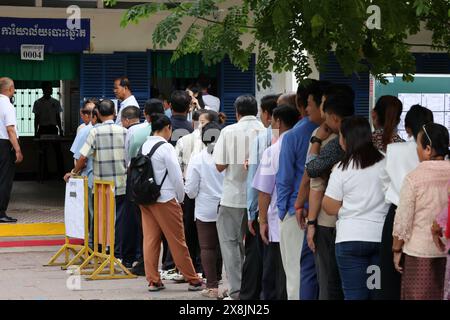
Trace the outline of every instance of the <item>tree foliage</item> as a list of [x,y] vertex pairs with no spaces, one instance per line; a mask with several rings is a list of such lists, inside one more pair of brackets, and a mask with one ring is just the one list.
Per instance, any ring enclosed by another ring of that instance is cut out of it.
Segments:
[[[137,5],[126,11],[121,22],[122,26],[132,23],[136,23],[159,12],[166,13],[165,17],[157,26],[152,35],[155,48],[162,48],[180,39],[172,57],[173,61],[186,54],[193,53],[201,54],[203,61],[208,65],[219,63],[227,54],[233,64],[243,70],[248,68],[250,54],[257,53],[256,71],[258,83],[265,87],[270,86],[271,72],[295,71],[297,79],[302,82],[311,72],[307,54],[311,55],[320,71],[324,71],[327,63],[330,51],[334,51],[337,59],[345,74],[349,75],[355,72],[368,71],[384,83],[383,73],[403,73],[406,81],[412,80],[415,69],[415,60],[410,51],[411,46],[426,46],[433,50],[442,50],[450,52],[450,0],[244,0],[240,1],[214,0],[190,0],[178,2],[149,3]],[[408,36],[416,34],[423,29],[431,31],[432,37],[429,43],[407,43]],[[374,5],[381,10],[379,17],[367,8]],[[380,28],[373,27],[367,23],[371,19],[378,20]],[[106,5],[113,6],[118,0],[105,0]],[[188,24],[187,31],[182,27],[183,23]],[[243,41],[244,37],[248,37],[249,41]]]

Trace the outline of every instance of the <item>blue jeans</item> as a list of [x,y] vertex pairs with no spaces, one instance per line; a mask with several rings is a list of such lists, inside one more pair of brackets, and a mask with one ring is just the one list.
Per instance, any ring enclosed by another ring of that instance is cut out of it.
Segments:
[[306,239],[307,233],[305,232],[300,262],[300,292],[299,294],[300,300],[317,300],[319,295],[319,287],[318,283],[315,263],[314,254],[309,247]]
[[372,298],[375,293],[374,290],[369,289],[367,281],[372,272],[368,271],[368,267],[374,265],[379,266],[380,260],[380,243],[374,242],[351,241],[347,242],[336,243],[336,250],[335,248],[337,262],[344,292],[345,300],[367,300]]

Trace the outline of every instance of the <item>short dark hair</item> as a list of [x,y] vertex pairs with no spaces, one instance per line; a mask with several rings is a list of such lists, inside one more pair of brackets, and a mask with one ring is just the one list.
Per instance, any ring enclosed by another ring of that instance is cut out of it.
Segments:
[[354,115],[354,103],[355,95],[353,90],[350,86],[342,84],[335,84],[329,86],[324,90],[323,94],[326,98],[326,99],[323,105],[323,112],[330,114],[334,114],[342,118],[348,117]]
[[99,114],[102,116],[109,116],[114,115],[115,111],[115,106],[113,101],[109,99],[105,99],[101,101],[98,106]]
[[211,82],[207,76],[203,74],[200,74],[198,78],[197,84],[198,84],[201,89],[208,89],[210,87],[211,83]]
[[312,96],[315,103],[319,106],[321,105],[322,97],[325,91],[328,87],[332,85],[331,82],[327,81],[315,81],[311,83],[311,84],[308,88],[308,96],[310,95]]
[[318,80],[308,78],[303,81],[303,83],[299,84],[298,89],[297,87],[296,98],[297,106],[299,106],[300,105],[304,110],[307,106],[307,101],[309,94],[311,86],[315,84]]
[[369,167],[382,160],[384,157],[374,145],[372,139],[372,133],[370,124],[366,118],[357,116],[347,117],[342,120],[340,131],[345,141],[346,147],[344,156],[339,166],[345,171],[349,166],[351,161],[353,161],[353,169],[363,169]]
[[447,128],[440,124],[434,123],[423,124],[421,131],[422,133],[420,141],[416,141],[425,149],[429,145],[435,152],[435,156],[442,156],[444,157],[448,155],[450,156],[449,143],[449,133]]
[[115,79],[115,81],[119,81],[120,86],[128,88],[128,90],[132,91],[131,90],[131,85],[129,80],[127,76],[121,76],[123,77],[119,77]]
[[203,109],[198,109],[200,110],[195,110],[192,114],[192,120],[194,121],[198,121],[200,116],[201,115],[209,112],[207,111],[209,110]]
[[274,114],[273,113],[273,110],[278,107],[277,102],[278,99],[280,95],[270,94],[272,95],[267,95],[262,97],[260,102],[261,110],[266,112],[270,115]]
[[96,122],[98,123],[102,123],[102,122],[99,116],[99,102],[100,104],[99,100],[95,105],[95,106],[92,111],[92,117],[96,117],[97,118]]
[[257,102],[254,96],[250,95],[240,95],[235,101],[234,106],[236,110],[237,113],[241,116],[256,116],[258,112]]
[[151,116],[151,114],[156,113],[164,114],[164,108],[163,103],[161,100],[152,98],[154,99],[150,99],[145,102],[144,111],[146,115]]
[[52,88],[53,88],[52,82],[50,81],[43,81],[41,84],[41,89]]
[[151,123],[152,129],[152,133],[154,132],[161,131],[165,127],[169,125],[170,126],[171,126],[171,122],[169,118],[166,115],[157,113],[158,114],[152,114]]
[[125,107],[121,112],[121,117],[126,119],[128,120],[135,119],[139,119],[140,117],[140,111],[139,107],[130,105],[130,106]]
[[93,103],[91,104],[95,104],[94,105],[98,103],[100,101],[96,98],[87,98],[89,99],[85,99],[81,108],[81,109],[85,109],[87,105]]
[[281,120],[288,128],[292,128],[298,121],[299,115],[297,108],[287,105],[282,105],[274,109],[273,114],[273,118]]
[[185,91],[181,90],[175,90],[171,95],[170,100],[171,106],[174,112],[183,113],[188,111],[190,107],[191,99],[190,95]]
[[207,118],[209,122],[215,122],[219,124],[223,124],[221,123],[220,114],[222,113],[219,113],[213,110],[207,110]]
[[412,106],[406,114],[405,119],[405,129],[409,128],[411,131],[415,140],[417,140],[418,133],[422,130],[422,125],[434,122],[434,117],[432,111],[418,104]]

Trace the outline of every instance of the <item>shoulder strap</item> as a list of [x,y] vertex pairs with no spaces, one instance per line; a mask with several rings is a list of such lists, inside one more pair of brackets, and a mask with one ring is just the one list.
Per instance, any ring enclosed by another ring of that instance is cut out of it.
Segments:
[[[168,143],[164,141],[159,141],[161,142],[156,143],[153,147],[148,155],[149,158],[153,157],[152,156],[160,146],[166,143]],[[160,184],[160,186],[162,186],[168,174],[168,170],[166,170],[165,174]]]
[[151,150],[148,155],[149,158],[151,158],[158,148],[162,145],[166,143],[165,141],[161,141],[157,143],[156,143]]

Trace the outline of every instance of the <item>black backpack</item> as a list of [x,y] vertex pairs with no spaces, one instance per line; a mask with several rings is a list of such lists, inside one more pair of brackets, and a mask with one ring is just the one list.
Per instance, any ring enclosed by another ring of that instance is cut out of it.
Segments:
[[155,144],[148,155],[142,155],[142,146],[140,149],[137,156],[131,160],[131,161],[128,173],[128,179],[130,194],[130,200],[139,205],[147,205],[154,204],[161,195],[160,190],[167,176],[168,172],[167,170],[160,185],[156,184],[151,158],[158,148],[166,142],[162,141]]

